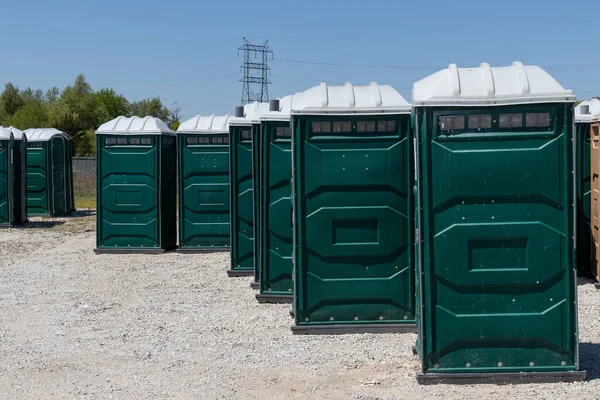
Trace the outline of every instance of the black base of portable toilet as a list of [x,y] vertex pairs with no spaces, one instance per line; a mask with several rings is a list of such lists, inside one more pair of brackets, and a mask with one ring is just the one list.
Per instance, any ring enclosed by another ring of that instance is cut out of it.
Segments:
[[174,250],[174,248],[166,249],[146,249],[148,250],[138,249],[131,250],[123,249],[115,249],[95,248],[94,251],[95,254],[163,254]]
[[236,270],[231,269],[227,270],[227,275],[230,277],[245,277],[254,276],[254,270]]
[[416,376],[417,382],[422,385],[437,384],[459,384],[463,385],[478,384],[522,384],[545,383],[576,382],[580,382],[584,380],[586,376],[586,371],[550,371],[548,372],[521,372],[497,373],[426,373],[418,372]]
[[258,290],[260,286],[260,282],[254,282],[254,281],[250,283],[250,287],[255,290]]
[[276,295],[260,294],[260,293],[255,295],[256,298],[259,303],[280,304],[291,304],[293,301],[293,296],[291,295]]
[[600,290],[600,283],[596,283],[598,282],[594,283],[595,288]]
[[198,249],[182,248],[177,248],[175,251],[179,253],[188,254],[210,254],[222,252],[229,252],[229,248],[217,248],[213,249],[205,248]]
[[315,326],[305,325],[298,326],[293,324],[291,328],[293,334],[312,335],[326,335],[349,334],[360,334],[371,333],[375,334],[388,333],[417,333],[417,328],[416,324],[373,324],[353,325],[350,324],[346,325],[313,325]]

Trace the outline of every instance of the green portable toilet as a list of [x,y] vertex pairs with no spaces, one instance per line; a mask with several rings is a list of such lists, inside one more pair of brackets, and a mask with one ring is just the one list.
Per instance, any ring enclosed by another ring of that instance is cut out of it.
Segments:
[[97,132],[97,232],[97,253],[161,253],[175,248],[177,240],[176,204],[177,156],[175,133],[160,119],[152,117],[135,117],[119,117],[100,126]]
[[67,165],[67,173],[66,177],[68,190],[66,192],[67,200],[67,208],[69,212],[75,211],[76,210],[74,202],[74,188],[73,171],[72,158],[73,154],[72,145],[72,140],[68,135],[67,137],[68,141],[66,143],[66,151],[67,155],[66,159]]
[[541,68],[516,62],[510,66],[493,68],[484,63],[474,68],[459,68],[454,64],[414,84],[413,92],[417,185],[416,219],[417,223],[417,321],[419,332],[416,348],[421,360],[421,370],[417,375],[418,383],[452,383],[573,381],[585,378],[585,372],[579,372],[574,229],[575,223],[573,113],[574,96]]
[[[259,183],[253,179],[258,153],[253,150],[254,146],[258,146],[258,142],[253,138],[258,135],[260,128],[260,115],[268,110],[268,103],[253,102],[242,107],[237,107],[235,117],[230,120],[230,178],[231,226],[231,267],[227,272],[229,277],[254,276],[258,261],[255,257],[255,234],[255,230],[259,226],[254,222],[259,216],[259,212],[255,208],[255,204],[260,204],[255,200],[254,189]],[[256,282],[259,277],[254,277]]]
[[253,277],[253,281],[250,286],[254,289],[259,289],[260,273],[263,255],[261,243],[262,237],[262,203],[261,199],[262,193],[262,181],[263,177],[261,172],[262,152],[262,130],[260,116],[269,110],[269,103],[259,103],[254,110],[254,114],[252,118],[252,163],[253,203],[253,262],[254,268]]
[[294,333],[398,332],[415,331],[414,291],[412,194],[413,182],[412,138],[410,124],[410,105],[392,86],[373,83],[365,86],[330,86],[323,84],[293,96],[291,110],[292,140],[292,180],[294,243]]
[[261,115],[260,144],[259,168],[257,174],[260,178],[258,202],[260,202],[259,229],[260,235],[258,264],[260,280],[260,292],[255,296],[259,302],[272,303],[291,303],[293,299],[292,259],[293,243],[291,192],[291,137],[290,118],[291,102],[292,96],[286,96],[278,100],[271,100],[269,111]]
[[590,154],[590,128],[592,121],[600,119],[600,100],[593,99],[588,101],[584,101],[575,108],[575,112],[576,168],[577,214],[577,263],[578,273],[583,276],[590,276],[591,272],[590,265],[595,257],[592,256],[593,242],[590,220],[591,216],[591,199],[590,195],[591,191],[591,178],[590,167],[591,163]]
[[197,116],[181,124],[177,132],[178,136],[179,210],[179,251],[190,252],[217,251],[229,251],[230,231],[229,168],[229,115],[221,116]]
[[13,164],[14,168],[14,196],[15,202],[14,211],[15,223],[20,225],[24,224],[28,221],[27,212],[27,138],[23,131],[20,130],[11,126],[8,129],[12,132],[14,139]]
[[15,224],[14,207],[15,207],[14,184],[14,163],[13,159],[14,149],[14,140],[12,132],[8,128],[0,127],[0,227],[10,227]]
[[32,129],[24,131],[27,138],[27,215],[60,216],[67,214],[71,209],[67,193],[72,192],[72,182],[69,178],[73,173],[69,171],[72,167],[72,155],[69,151],[70,147],[70,138],[65,133],[53,128]]

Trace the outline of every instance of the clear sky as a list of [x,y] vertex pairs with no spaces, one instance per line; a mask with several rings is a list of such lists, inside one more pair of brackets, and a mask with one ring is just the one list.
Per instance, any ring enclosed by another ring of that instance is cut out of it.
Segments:
[[236,55],[244,36],[256,44],[268,39],[274,54],[270,90],[271,99],[304,90],[321,82],[365,84],[371,81],[394,86],[410,101],[412,83],[454,62],[461,66],[476,66],[485,61],[494,66],[509,65],[516,60],[545,67],[564,86],[583,99],[600,94],[600,4],[599,0],[555,1],[550,0],[456,1],[361,1],[351,0],[257,1],[110,0],[96,1],[74,0],[0,0],[0,35],[1,41],[0,84],[10,81],[21,87],[48,89],[53,86],[63,87],[73,81],[78,72],[85,74],[94,88],[111,87],[132,100],[158,95],[168,107],[177,101],[185,118],[200,114],[230,114],[240,102],[242,87],[240,66],[244,60]]

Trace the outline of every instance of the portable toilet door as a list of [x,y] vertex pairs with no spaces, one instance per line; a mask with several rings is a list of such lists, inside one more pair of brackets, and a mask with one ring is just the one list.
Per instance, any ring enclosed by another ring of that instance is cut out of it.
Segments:
[[229,129],[230,153],[230,183],[231,235],[230,268],[227,272],[229,277],[253,276],[255,268],[254,245],[254,227],[255,211],[254,207],[253,156],[253,130],[253,125],[259,124],[260,110],[267,111],[268,105],[261,107],[261,103],[255,102],[236,108],[236,117],[230,120]]
[[294,228],[294,302],[295,320],[294,333],[415,332],[414,277],[412,246],[414,233],[412,199],[413,182],[412,141],[410,125],[410,105],[392,86],[373,83],[365,86],[330,86],[323,84],[293,96],[291,110],[292,140],[292,184]]
[[417,375],[418,383],[484,383],[558,381],[583,380],[585,372],[579,372],[575,257],[573,104],[576,98],[541,68],[516,62],[510,66],[493,68],[484,63],[474,68],[459,68],[454,64],[414,84],[413,97],[417,161],[417,273],[417,320],[419,331],[416,348],[421,360],[421,370]]
[[24,224],[28,221],[27,206],[27,138],[23,131],[13,127],[7,128],[12,132],[14,139],[13,164],[14,166],[14,193],[15,205],[14,209],[15,221],[16,224]]
[[42,129],[29,129],[24,132],[27,137],[27,167],[28,171],[27,182],[28,186],[27,193],[27,205],[28,215],[39,215],[62,216],[69,212],[67,197],[68,183],[67,178],[69,166],[66,161],[66,157],[68,137],[65,133],[53,128],[44,128]]
[[175,248],[177,240],[176,202],[177,160],[176,140],[175,133],[160,119],[152,117],[135,117],[119,117],[100,126],[96,133],[97,137],[97,240],[95,253],[161,253]]
[[253,255],[254,279],[250,286],[254,289],[259,289],[260,274],[262,262],[264,256],[262,252],[262,234],[263,230],[262,221],[262,189],[263,185],[262,178],[262,150],[263,146],[262,139],[262,126],[260,117],[269,111],[269,102],[264,102],[257,105],[252,116],[252,158],[253,216]]
[[229,251],[230,235],[229,164],[229,116],[198,116],[182,123],[177,132],[178,137],[179,203],[179,252]]
[[73,169],[73,165],[72,160],[73,156],[72,143],[72,139],[67,135],[65,135],[66,141],[65,161],[66,169],[66,193],[67,211],[71,212],[76,210],[74,200],[75,199],[74,192]]
[[14,149],[13,146],[13,135],[9,129],[0,126],[0,227],[9,227],[13,226],[15,222],[14,213],[14,205],[13,158]]
[[293,244],[292,210],[291,197],[291,181],[292,177],[290,111],[292,96],[285,96],[281,100],[271,100],[269,112],[261,116],[260,148],[259,167],[257,173],[260,179],[258,200],[260,213],[259,218],[260,233],[259,270],[256,275],[260,276],[259,288],[260,292],[255,296],[259,302],[272,303],[291,303],[293,299],[293,264],[292,260]]
[[591,227],[591,177],[590,140],[591,126],[594,120],[600,118],[600,100],[596,99],[588,101],[584,101],[575,108],[576,172],[577,212],[577,263],[578,273],[583,276],[590,276],[593,272],[591,266],[593,266],[596,258],[593,234]]
[[[590,100],[590,113],[584,116],[579,115],[580,118],[588,120],[589,124],[589,128],[590,144],[589,148],[590,152],[590,175],[591,179],[590,188],[590,198],[586,200],[590,208],[592,240],[590,244],[591,250],[591,275],[596,281],[596,288],[600,289],[600,224],[599,220],[600,210],[600,131],[600,102],[598,99]],[[587,188],[584,185],[583,193]]]

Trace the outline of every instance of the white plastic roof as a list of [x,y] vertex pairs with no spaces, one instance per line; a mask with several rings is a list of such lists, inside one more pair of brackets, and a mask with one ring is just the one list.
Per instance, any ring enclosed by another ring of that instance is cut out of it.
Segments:
[[143,118],[135,116],[129,118],[122,116],[120,116],[100,126],[96,132],[96,134],[129,135],[175,135],[175,132],[170,129],[163,121],[155,117],[148,116]]
[[24,134],[24,132],[12,126],[8,128],[13,134],[15,140],[22,140],[22,138]]
[[28,142],[40,142],[52,140],[51,139],[56,136],[61,136],[66,138],[70,140],[69,136],[65,133],[57,129],[53,128],[30,128],[24,132],[26,136]]
[[415,83],[413,87],[413,106],[457,106],[505,105],[531,103],[570,102],[575,102],[575,97],[570,90],[564,89],[554,78],[541,68],[537,66],[525,66],[520,62],[515,62],[509,67],[491,67],[486,62],[475,68],[459,68],[454,64],[450,64],[448,68],[437,72]]
[[291,114],[325,114],[339,115],[356,114],[387,114],[392,113],[403,114],[410,113],[411,105],[390,85],[378,85],[375,81],[363,86],[357,86],[347,83],[343,86],[331,86],[324,83],[295,95],[292,100]]
[[11,131],[7,128],[0,126],[0,140],[9,140],[11,135]]
[[182,123],[178,128],[177,133],[188,133],[211,134],[221,134],[229,132],[229,123],[231,119],[230,115],[220,116],[211,115],[209,116],[203,116],[197,115],[197,116]]
[[592,99],[585,101],[581,102],[575,109],[575,122],[580,123],[588,123],[593,122],[600,121],[600,99]]
[[293,95],[283,96],[279,101],[279,111],[269,111],[262,114],[260,118],[261,120],[280,121],[289,121],[291,112],[291,106]]
[[230,125],[249,125],[259,123],[261,115],[269,111],[269,103],[267,102],[259,103],[261,102],[255,102],[244,105],[244,118],[238,117],[230,119]]

